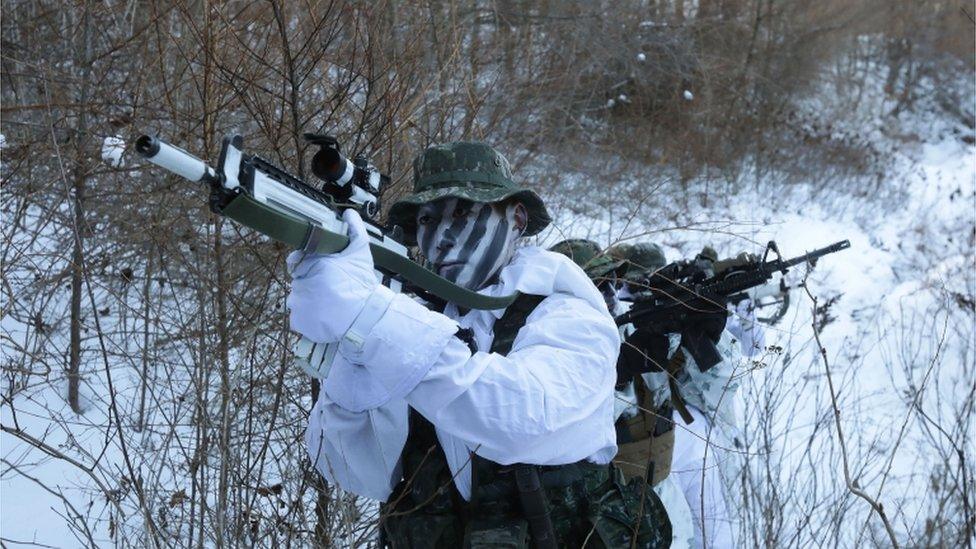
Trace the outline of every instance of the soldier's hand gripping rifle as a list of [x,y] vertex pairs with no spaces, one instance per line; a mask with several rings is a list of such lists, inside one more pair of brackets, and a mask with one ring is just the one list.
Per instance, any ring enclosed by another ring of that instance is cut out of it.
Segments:
[[[784,260],[774,241],[769,242],[762,258],[746,261],[715,274],[699,260],[674,262],[651,274],[645,282],[648,290],[637,294],[632,309],[615,319],[618,325],[634,323],[636,339],[675,333],[681,334],[681,345],[693,358],[701,371],[706,371],[721,361],[721,356],[715,345],[724,328],[727,317],[727,303],[746,296],[748,290],[766,284],[777,273],[787,273],[790,268],[805,263],[815,263],[818,258],[850,247],[849,241],[844,240],[795,258]],[[651,369],[659,369],[666,361],[666,346],[663,359],[660,352],[650,354]]]
[[[337,140],[327,135],[305,134],[306,140],[320,147],[312,160],[312,172],[325,182],[321,191],[258,156],[245,153],[240,135],[223,138],[218,162],[216,168],[181,149],[149,135],[140,135],[135,144],[136,151],[151,162],[190,181],[204,183],[209,187],[209,205],[211,210],[294,248],[309,253],[327,254],[341,251],[349,242],[346,225],[340,215],[345,208],[356,208],[362,214],[370,239],[370,247],[379,280],[395,291],[411,291],[429,299],[449,301],[468,309],[502,309],[512,303],[517,295],[489,297],[456,285],[410,259],[407,248],[374,220],[380,210],[377,195],[388,181],[361,155],[351,161],[342,156]],[[322,346],[303,338],[295,349],[300,363],[313,375],[322,377],[330,364],[335,351],[335,345]]]

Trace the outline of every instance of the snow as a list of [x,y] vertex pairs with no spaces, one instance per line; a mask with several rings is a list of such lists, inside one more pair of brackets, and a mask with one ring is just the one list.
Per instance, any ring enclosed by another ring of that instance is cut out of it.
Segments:
[[[917,140],[895,143],[886,186],[901,191],[884,196],[867,193],[825,192],[817,185],[798,185],[788,189],[769,183],[741,185],[735,194],[711,193],[709,205],[691,209],[691,218],[681,220],[687,228],[669,228],[640,221],[662,219],[639,205],[610,217],[588,216],[573,208],[558,211],[555,229],[541,238],[546,245],[568,237],[592,238],[603,246],[622,241],[657,240],[671,259],[693,256],[708,243],[724,258],[742,251],[762,254],[768,241],[775,240],[786,258],[848,238],[852,247],[821,259],[815,269],[796,268],[786,276],[790,285],[804,280],[821,307],[833,300],[820,334],[835,385],[856,482],[883,502],[900,536],[908,540],[936,507],[930,492],[912,487],[930,481],[926,475],[944,464],[926,436],[927,427],[913,414],[916,406],[966,432],[967,426],[952,424],[974,383],[973,351],[976,343],[972,309],[958,303],[958,297],[976,294],[972,235],[976,234],[976,147],[966,144],[951,129],[933,123],[921,112],[919,124],[903,123]],[[792,292],[792,305],[785,319],[767,330],[767,346],[786,349],[760,358],[762,367],[744,375],[739,406],[746,411],[743,428],[748,449],[762,454],[756,434],[768,428],[778,442],[773,457],[785,488],[798,478],[818,486],[818,494],[846,494],[836,444],[824,365],[812,336],[812,302],[801,288]],[[830,522],[829,512],[795,503],[778,511],[785,525],[812,515],[816,521]],[[862,499],[849,504],[851,525],[878,522]],[[769,418],[757,413],[771,391],[787,391],[787,397]],[[808,444],[823,455],[815,469],[804,458]],[[842,545],[857,545],[858,531],[842,531]],[[633,185],[644,185],[651,177],[637,171]]]
[[115,136],[109,136],[104,139],[101,151],[101,159],[112,167],[119,168],[123,166],[123,154],[125,150],[125,143],[124,139],[117,135]]
[[636,57],[637,61],[642,63],[646,61],[646,55],[643,53],[638,53]]
[[691,91],[687,90],[683,90],[683,98],[688,101],[694,100],[694,96]]

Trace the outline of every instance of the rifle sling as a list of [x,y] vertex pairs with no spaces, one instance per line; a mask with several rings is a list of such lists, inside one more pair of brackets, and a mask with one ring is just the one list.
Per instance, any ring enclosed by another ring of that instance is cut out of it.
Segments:
[[677,384],[673,377],[669,377],[668,381],[671,395],[671,403],[674,409],[678,412],[685,424],[691,424],[694,420],[694,418],[688,409]]
[[[308,244],[314,244],[306,251],[323,254],[335,253],[345,248],[349,241],[347,236],[328,231],[303,220],[270,207],[241,192],[220,210],[223,215],[271,238],[297,249],[302,249]],[[370,243],[370,249],[375,265],[399,275],[406,280],[438,297],[464,308],[485,310],[504,309],[514,302],[519,293],[496,297],[486,296],[456,285],[409,259],[374,243]],[[310,239],[312,227],[315,234],[316,241]]]

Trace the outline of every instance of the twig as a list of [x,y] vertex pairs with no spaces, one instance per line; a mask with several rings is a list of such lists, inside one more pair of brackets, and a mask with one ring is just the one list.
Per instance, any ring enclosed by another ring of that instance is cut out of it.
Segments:
[[966,6],[960,6],[960,9],[963,13],[970,21],[972,23],[976,26],[976,18],[975,20],[973,14],[968,11],[965,7]]
[[817,298],[813,296],[805,280],[802,287],[813,303],[812,310],[811,327],[825,370],[828,385],[835,425],[841,450],[843,470],[846,487],[851,493],[867,502],[880,517],[893,547],[897,549],[899,545],[891,524],[881,503],[856,486],[851,478],[847,448],[841,425],[841,416],[827,356],[827,352],[822,344],[817,324]]

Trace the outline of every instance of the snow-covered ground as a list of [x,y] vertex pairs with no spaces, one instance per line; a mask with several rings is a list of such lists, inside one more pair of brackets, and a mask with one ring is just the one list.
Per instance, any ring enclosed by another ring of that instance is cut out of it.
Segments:
[[[944,122],[927,124],[914,120],[910,138],[874,135],[894,148],[886,187],[899,189],[891,194],[824,192],[798,185],[775,195],[776,185],[741,185],[735,194],[713,194],[707,206],[694,207],[680,228],[615,211],[613,217],[585,215],[570,207],[556,208],[556,227],[541,240],[547,244],[568,236],[587,236],[603,244],[648,238],[662,242],[670,258],[692,256],[709,243],[723,256],[743,251],[761,253],[767,241],[774,239],[787,257],[846,238],[852,248],[826,258],[806,278],[808,291],[825,307],[817,315],[845,435],[848,466],[856,484],[882,503],[900,538],[916,544],[946,487],[932,485],[955,475],[954,445],[965,453],[972,474],[973,414],[964,404],[973,398],[975,337],[973,299],[976,292],[973,259],[976,224],[976,149],[959,138],[973,132]],[[885,543],[880,525],[865,501],[852,498],[845,488],[825,365],[813,338],[811,300],[799,289],[785,318],[768,330],[767,343],[772,349],[742,373],[739,401],[750,474],[739,488],[755,523],[769,525],[764,542],[799,545]],[[58,548],[86,545],[75,533],[87,521],[97,542],[111,545],[118,521],[141,521],[133,506],[117,506],[114,499],[139,488],[131,476],[151,480],[160,474],[151,458],[157,438],[127,436],[126,441],[142,440],[146,446],[121,447],[116,417],[129,429],[137,406],[138,368],[111,368],[119,397],[116,412],[107,398],[107,373],[97,353],[92,353],[84,416],[75,416],[64,402],[63,375],[51,374],[52,383],[34,381],[0,408],[0,423],[46,441],[50,448],[46,453],[5,432],[0,435],[4,474],[0,482],[0,530],[4,545],[15,547],[34,543]],[[4,359],[31,345],[24,334],[35,333],[5,314],[2,321]],[[126,478],[130,484],[99,487],[94,479]],[[116,307],[102,319],[107,326],[123,322]],[[103,154],[112,164],[122,161],[109,143]],[[150,494],[172,506],[177,494]],[[807,275],[801,267],[789,276],[795,283]],[[132,340],[129,354],[139,356],[139,342]],[[122,540],[127,545],[142,545],[138,537]],[[295,461],[304,450],[292,445]],[[802,529],[800,540],[789,538]]]

